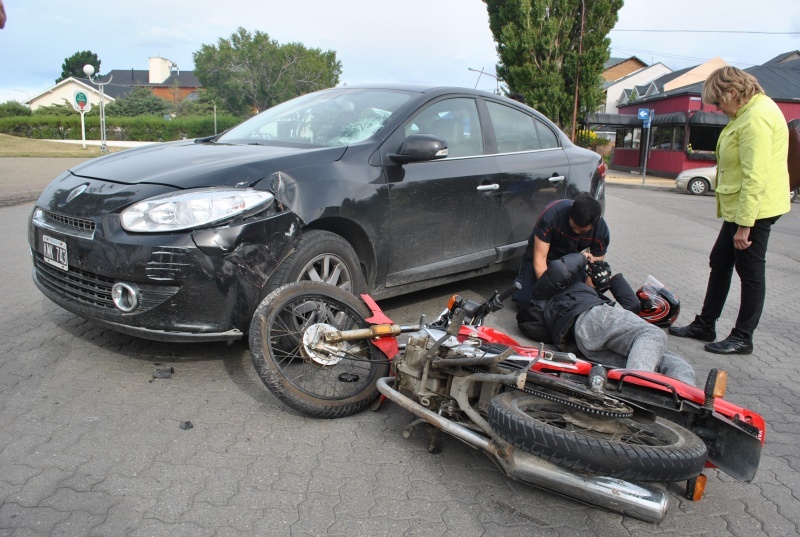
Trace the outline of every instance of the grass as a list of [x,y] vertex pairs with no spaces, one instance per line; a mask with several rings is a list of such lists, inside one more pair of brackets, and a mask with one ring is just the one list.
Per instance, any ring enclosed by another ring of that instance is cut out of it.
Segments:
[[[0,157],[81,157],[90,158],[102,155],[99,146],[89,145],[84,149],[81,144],[66,143],[32,139],[0,134]],[[117,147],[108,147],[108,152],[116,152],[125,149]]]

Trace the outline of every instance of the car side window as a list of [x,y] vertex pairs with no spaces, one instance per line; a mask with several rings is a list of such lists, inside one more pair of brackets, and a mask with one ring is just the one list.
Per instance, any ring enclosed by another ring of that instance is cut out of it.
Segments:
[[404,128],[404,133],[406,137],[412,134],[432,134],[447,141],[449,157],[458,157],[479,155],[483,154],[483,142],[477,108],[474,99],[466,98],[455,98],[439,101],[422,110],[407,123]]
[[535,118],[534,119],[538,132],[541,148],[546,149],[556,148],[560,146],[557,135],[552,130],[552,129],[543,122]]
[[533,117],[513,108],[496,103],[487,101],[487,106],[493,125],[499,153],[504,153],[535,150],[541,147]]

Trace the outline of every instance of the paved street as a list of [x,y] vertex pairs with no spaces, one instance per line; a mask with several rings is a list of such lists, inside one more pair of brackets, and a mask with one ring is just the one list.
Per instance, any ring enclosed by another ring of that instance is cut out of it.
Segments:
[[[400,432],[412,417],[390,402],[377,411],[329,421],[304,418],[275,400],[255,375],[245,343],[192,345],[149,342],[108,331],[56,307],[39,293],[31,281],[25,222],[31,203],[0,208],[5,260],[0,267],[2,337],[0,341],[0,536],[47,535],[153,535],[178,536],[273,535],[298,537],[316,535],[368,536],[651,535],[777,536],[797,534],[800,521],[800,364],[796,350],[800,344],[800,268],[796,260],[776,252],[768,255],[768,296],[753,356],[726,358],[704,352],[700,343],[670,337],[670,344],[690,360],[702,380],[710,368],[723,367],[730,372],[728,399],[762,413],[768,424],[767,441],[756,481],[745,485],[711,469],[706,498],[696,503],[683,499],[679,485],[669,485],[670,509],[664,522],[654,525],[595,509],[508,479],[483,455],[446,436],[442,455],[427,453],[427,437],[419,432],[404,440]],[[707,275],[707,256],[718,229],[716,220],[698,221],[629,198],[622,187],[607,188],[607,216],[613,235],[609,263],[637,287],[651,273],[672,287],[682,300],[681,324],[690,321],[702,302]],[[396,321],[414,323],[420,313],[435,314],[453,291],[483,296],[508,282],[493,276],[381,302]],[[717,331],[724,335],[730,330],[739,304],[737,277]],[[512,308],[497,314],[491,324],[514,330]],[[155,371],[174,368],[171,378],[153,378]],[[796,203],[787,218],[798,218],[800,205]],[[650,196],[675,195],[650,190]]]

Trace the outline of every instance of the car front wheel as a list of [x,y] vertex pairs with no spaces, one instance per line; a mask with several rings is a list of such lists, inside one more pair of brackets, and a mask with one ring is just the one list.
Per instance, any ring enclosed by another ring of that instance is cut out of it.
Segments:
[[688,190],[691,194],[698,195],[704,195],[709,190],[709,186],[705,179],[699,178],[694,178],[690,180],[688,186]]
[[271,290],[292,282],[307,280],[329,284],[355,295],[364,291],[365,284],[357,256],[348,242],[338,235],[326,231],[312,230],[304,233],[295,245],[293,251],[280,265],[271,278],[269,286]]

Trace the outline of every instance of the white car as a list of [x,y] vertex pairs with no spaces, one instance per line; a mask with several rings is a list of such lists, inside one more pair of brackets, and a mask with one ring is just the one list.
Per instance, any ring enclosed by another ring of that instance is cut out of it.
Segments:
[[683,171],[677,176],[675,184],[677,190],[683,192],[687,191],[691,194],[698,195],[702,195],[708,192],[713,192],[716,181],[717,165],[709,167],[695,168]]

